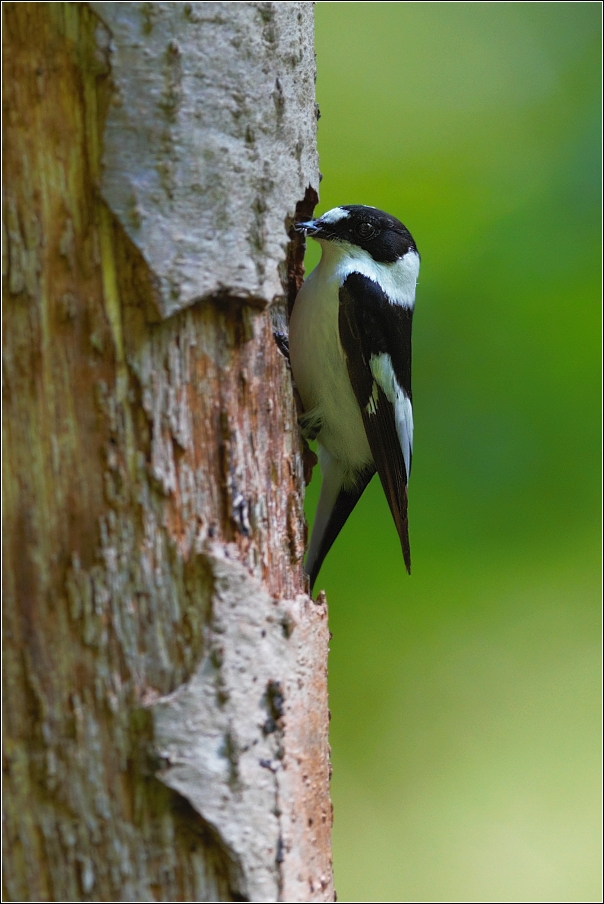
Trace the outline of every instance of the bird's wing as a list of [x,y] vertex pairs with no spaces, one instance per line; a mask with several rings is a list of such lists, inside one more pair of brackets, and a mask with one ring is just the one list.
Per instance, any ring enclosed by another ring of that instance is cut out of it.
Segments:
[[340,290],[339,323],[340,340],[345,354],[351,383],[360,407],[368,442],[397,528],[406,567],[410,573],[410,555],[407,507],[407,483],[411,466],[413,439],[413,426],[411,386],[411,343],[412,309],[391,302],[377,283],[357,272],[348,276]]

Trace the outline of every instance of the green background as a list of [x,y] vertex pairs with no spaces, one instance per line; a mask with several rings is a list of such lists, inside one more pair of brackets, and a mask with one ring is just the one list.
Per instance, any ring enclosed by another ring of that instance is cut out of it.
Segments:
[[[331,631],[330,678],[334,867],[340,901],[599,901],[599,464],[600,460],[599,3],[329,3],[316,5],[320,165],[324,176],[318,213],[343,203],[368,203],[395,214],[410,228],[422,255],[414,328],[415,456],[409,495],[413,574],[406,576],[395,529],[378,480],[373,481],[327,558],[316,588],[327,588]],[[307,511],[312,518],[319,486],[318,469],[307,493]],[[309,242],[307,267],[317,262],[319,247]]]

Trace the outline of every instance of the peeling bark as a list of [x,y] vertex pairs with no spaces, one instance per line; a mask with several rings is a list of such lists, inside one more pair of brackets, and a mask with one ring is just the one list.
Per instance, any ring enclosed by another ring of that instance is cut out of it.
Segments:
[[176,11],[172,2],[130,3],[92,2],[91,6],[109,27],[112,37],[103,41],[110,59],[115,91],[106,121],[102,194],[153,271],[158,289],[158,303],[164,316],[214,294],[229,294],[267,304],[283,292],[282,266],[289,238],[282,225],[303,197],[306,187],[317,180],[312,4],[282,2],[182,3]]
[[326,666],[328,635],[325,602],[309,600],[304,582],[303,464],[289,370],[273,338],[273,323],[282,324],[302,276],[300,245],[287,234],[296,214],[311,215],[317,186],[311,3],[4,3],[4,630],[5,900],[175,900],[332,901]]

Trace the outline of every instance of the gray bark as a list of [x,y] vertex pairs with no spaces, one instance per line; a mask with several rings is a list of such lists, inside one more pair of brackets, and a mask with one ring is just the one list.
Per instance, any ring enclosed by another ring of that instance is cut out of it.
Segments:
[[311,3],[282,2],[128,3],[92,2],[92,6],[110,28],[112,38],[107,40],[115,92],[107,117],[104,141],[102,193],[157,278],[161,311],[164,317],[210,295],[227,294],[268,304],[283,292],[283,267],[288,243],[286,224],[309,185],[318,185]]
[[272,337],[272,322],[282,321],[301,279],[301,246],[288,235],[295,214],[311,215],[318,184],[311,3],[3,3],[5,108],[4,415],[5,781],[4,879],[6,900],[179,900],[332,901],[326,666],[328,634],[325,602],[308,598],[304,580],[303,464],[290,373]]

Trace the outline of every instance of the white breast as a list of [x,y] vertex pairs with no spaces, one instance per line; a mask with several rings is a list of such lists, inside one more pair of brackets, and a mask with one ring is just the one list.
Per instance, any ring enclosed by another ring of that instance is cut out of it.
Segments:
[[338,320],[339,300],[338,293],[340,284],[337,272],[329,267],[325,267],[323,259],[304,283],[296,299],[290,324],[290,359],[293,373],[306,413],[311,412],[322,420],[323,426],[318,437],[319,441],[339,463],[343,471],[350,479],[354,473],[372,461],[359,407],[350,383],[346,362],[339,338]]

